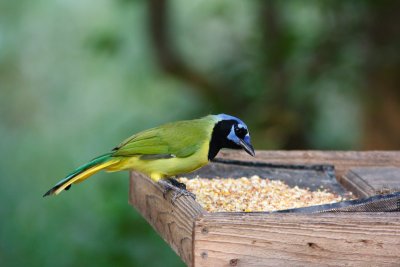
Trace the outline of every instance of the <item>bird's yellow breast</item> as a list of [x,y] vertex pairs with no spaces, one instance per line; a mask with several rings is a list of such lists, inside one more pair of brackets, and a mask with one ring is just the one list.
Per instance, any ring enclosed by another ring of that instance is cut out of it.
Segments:
[[187,157],[181,158],[177,157],[157,159],[143,159],[139,156],[126,157],[121,159],[120,163],[112,166],[111,168],[107,169],[108,171],[135,170],[143,173],[149,176],[152,180],[156,182],[160,179],[175,176],[181,174],[188,173],[196,170],[202,167],[208,163],[209,142],[204,142],[196,152],[191,155]]

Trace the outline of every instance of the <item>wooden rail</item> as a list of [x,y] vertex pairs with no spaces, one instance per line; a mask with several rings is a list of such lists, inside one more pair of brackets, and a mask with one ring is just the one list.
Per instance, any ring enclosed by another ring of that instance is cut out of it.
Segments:
[[245,161],[252,161],[254,160],[271,163],[302,164],[330,164],[335,166],[337,178],[339,179],[352,168],[359,167],[395,166],[400,167],[400,151],[257,151],[256,158],[248,157],[239,151],[220,151],[220,157],[223,158],[235,159]]

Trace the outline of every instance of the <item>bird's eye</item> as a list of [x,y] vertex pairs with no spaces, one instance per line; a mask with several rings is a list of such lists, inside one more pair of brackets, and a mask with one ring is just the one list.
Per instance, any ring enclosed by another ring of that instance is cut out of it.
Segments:
[[240,128],[236,126],[235,129],[235,134],[240,138],[244,138],[244,137],[247,133],[248,132],[246,128]]

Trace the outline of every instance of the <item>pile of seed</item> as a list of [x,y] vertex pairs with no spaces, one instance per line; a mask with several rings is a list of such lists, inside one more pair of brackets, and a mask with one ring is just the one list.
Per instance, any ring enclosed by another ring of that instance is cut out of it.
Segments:
[[179,182],[186,184],[187,190],[195,194],[197,202],[201,204],[206,211],[211,212],[240,212],[273,211],[293,208],[297,208],[315,205],[332,203],[344,200],[342,197],[329,192],[322,188],[316,191],[312,191],[300,188],[298,186],[290,187],[282,181],[276,180],[263,179],[258,176],[253,176],[250,178],[244,177],[235,179],[231,178],[217,178],[213,179],[199,178],[190,179],[183,177],[178,179]]

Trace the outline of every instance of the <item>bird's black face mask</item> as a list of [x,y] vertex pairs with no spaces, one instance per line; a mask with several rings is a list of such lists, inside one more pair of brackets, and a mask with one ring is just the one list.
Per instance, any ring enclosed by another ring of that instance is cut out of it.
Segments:
[[217,154],[221,148],[243,149],[252,156],[255,156],[255,152],[250,140],[250,136],[246,125],[240,121],[232,120],[221,120],[214,127],[210,144],[209,156],[209,160],[213,159]]

